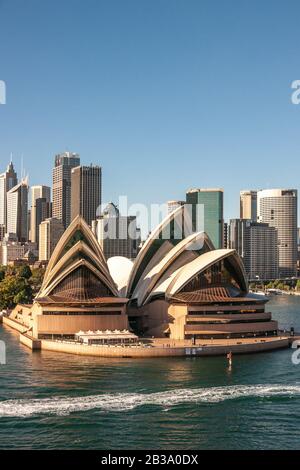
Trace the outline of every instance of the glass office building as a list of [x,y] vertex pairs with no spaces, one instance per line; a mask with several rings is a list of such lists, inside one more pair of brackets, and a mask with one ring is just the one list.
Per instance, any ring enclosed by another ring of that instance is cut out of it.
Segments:
[[[186,199],[187,204],[191,204],[192,206],[193,230],[198,231],[199,228],[207,233],[207,234],[213,243],[215,248],[219,249],[223,247],[223,228],[224,224],[223,215],[223,189],[192,189],[188,191],[187,190]],[[203,214],[203,221],[198,221],[198,225],[196,219],[201,214]]]

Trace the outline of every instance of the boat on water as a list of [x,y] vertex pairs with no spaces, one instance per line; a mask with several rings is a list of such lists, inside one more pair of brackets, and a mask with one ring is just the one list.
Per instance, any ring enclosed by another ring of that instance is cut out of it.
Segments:
[[252,294],[263,296],[267,296],[267,293],[263,291],[248,291]]
[[283,293],[283,291],[279,289],[273,288],[269,289],[268,288],[268,293],[271,294],[278,295],[282,295]]

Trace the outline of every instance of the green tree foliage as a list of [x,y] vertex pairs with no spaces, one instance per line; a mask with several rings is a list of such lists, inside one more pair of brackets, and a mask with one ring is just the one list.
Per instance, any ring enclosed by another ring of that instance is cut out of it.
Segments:
[[30,279],[32,275],[32,272],[29,266],[28,265],[24,265],[19,268],[18,273],[19,276],[25,279]]
[[11,266],[5,267],[0,267],[0,310],[5,309],[10,309],[14,308],[16,304],[20,303],[23,304],[32,302],[34,297],[41,287],[45,271],[43,268],[38,268],[31,270],[29,266],[25,265],[20,267],[15,267]]
[[6,270],[4,266],[0,266],[0,282],[5,278]]
[[36,268],[32,270],[32,275],[30,279],[29,280],[30,284],[32,287],[32,289],[35,294],[39,291],[42,284],[45,272],[45,269],[41,268]]
[[14,308],[17,303],[28,303],[32,302],[32,289],[27,279],[20,277],[13,276],[7,275],[0,285],[0,309],[10,309]]

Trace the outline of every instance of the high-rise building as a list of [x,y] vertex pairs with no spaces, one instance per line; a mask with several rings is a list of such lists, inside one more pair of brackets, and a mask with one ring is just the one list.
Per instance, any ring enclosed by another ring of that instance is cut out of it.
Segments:
[[245,235],[248,219],[231,219],[229,223],[228,238],[228,249],[235,249],[240,256],[244,259],[246,251],[245,241],[247,236]]
[[185,201],[177,200],[171,200],[167,201],[168,214],[169,214],[175,210],[179,207],[184,205],[185,203]]
[[277,231],[275,227],[271,227],[267,224],[247,221],[249,225],[246,231],[246,251],[244,260],[245,268],[250,280],[258,279],[267,280],[273,280],[278,278],[279,269],[278,262],[278,242]]
[[95,220],[97,216],[97,210],[100,210],[101,202],[101,192],[102,188],[101,175],[101,167],[92,165],[88,166],[79,166],[72,169],[71,174],[71,220],[72,220],[79,215],[83,217],[87,223],[91,226],[93,220]]
[[6,171],[0,175],[0,242],[3,238],[7,230],[7,192],[11,189],[16,186],[18,182],[17,177],[12,161],[11,161],[8,166]]
[[64,227],[61,221],[57,219],[53,218],[49,218],[41,222],[39,226],[39,261],[48,261],[50,258],[56,246],[64,232]]
[[277,231],[275,227],[271,227],[267,224],[254,222],[248,219],[231,219],[230,224],[228,248],[236,250],[243,260],[246,272],[249,280],[272,280],[278,278],[278,246]]
[[80,165],[80,158],[78,154],[69,152],[66,152],[55,156],[55,166],[53,169],[53,202],[52,213],[53,217],[61,221],[66,229],[70,223],[71,217],[71,169]]
[[188,191],[187,190],[186,199],[187,204],[191,204],[192,208],[193,230],[197,230],[196,216],[200,217],[197,208],[203,207],[203,224],[198,219],[198,223],[200,222],[201,229],[205,231],[213,243],[216,249],[223,248],[223,227],[224,223],[223,216],[223,189],[192,189]]
[[136,216],[121,216],[118,209],[113,203],[109,203],[99,218],[92,223],[93,231],[97,238],[103,250],[105,258],[108,259],[114,256],[122,256],[132,260],[136,258],[141,240],[141,235],[140,230],[137,226]]
[[293,189],[271,189],[269,190],[263,190],[258,192],[258,221],[266,224],[277,229],[279,254],[279,278],[294,277],[297,273],[297,190]]
[[28,241],[28,193],[29,189],[27,177],[18,184],[7,192],[7,234],[10,235],[11,234],[16,236],[19,242],[24,242]]
[[51,189],[47,186],[40,185],[38,186],[31,186],[31,204],[30,233],[30,237],[31,241],[38,244],[39,240],[39,226],[42,221],[51,216]]
[[228,248],[228,242],[229,232],[229,228],[228,223],[224,223],[223,234],[223,248]]
[[257,191],[249,190],[242,190],[244,191],[240,191],[240,219],[249,219],[255,222],[257,221]]
[[298,231],[297,242],[297,275],[299,278],[300,268],[300,228],[298,228],[297,233]]

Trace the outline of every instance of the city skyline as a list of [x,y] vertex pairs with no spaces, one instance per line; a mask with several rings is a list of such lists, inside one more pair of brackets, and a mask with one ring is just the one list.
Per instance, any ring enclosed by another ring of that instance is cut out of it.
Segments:
[[[282,184],[275,187],[257,187],[255,184],[251,187],[247,187],[241,186],[234,195],[235,199],[234,210],[230,216],[226,215],[230,212],[226,203],[227,199],[227,192],[221,184],[220,188],[224,194],[224,205],[223,209],[224,217],[224,222],[228,222],[231,219],[236,219],[240,217],[240,192],[257,192],[265,190],[288,189],[294,189],[300,192],[300,188],[297,184],[289,186]],[[44,182],[47,181],[51,189],[51,199],[53,199],[53,180],[52,175],[54,154],[52,157],[50,168],[50,177],[48,174],[48,178],[42,180],[41,178],[32,183],[30,175],[30,170],[24,169],[24,161],[22,157],[20,164],[20,171],[18,170],[18,166],[15,159],[11,153],[6,164],[1,162],[0,174],[5,172],[6,167],[12,162],[14,164],[14,168],[18,176],[18,180],[21,181],[21,169],[23,176],[26,175],[30,188],[37,186],[49,186]],[[119,199],[119,198],[124,196],[128,197],[121,187],[118,194],[116,193],[115,199],[109,197],[110,193],[105,189],[107,180],[102,184],[102,194],[107,195],[102,197],[103,206],[113,201],[115,204]],[[145,204],[148,209],[153,204],[164,204],[168,205],[169,202],[178,201],[183,201],[186,194],[191,188],[191,186],[187,186],[187,188],[180,188],[181,192],[181,199],[171,199],[171,196],[165,200],[158,200],[153,198],[148,204]],[[92,162],[77,152],[67,150],[58,155],[62,155],[66,153],[75,154],[80,158],[80,165],[85,166],[99,166],[104,174],[106,169],[101,165],[101,161],[94,161]],[[205,186],[197,185],[202,190],[212,190],[217,186]],[[131,197],[130,204],[140,203],[143,204],[138,198]],[[300,204],[298,204],[298,220],[300,220]],[[124,183],[123,188],[127,187],[126,183]],[[110,180],[106,186],[110,186]],[[124,213],[122,211],[122,215],[129,215]],[[31,208],[31,201],[29,196],[30,204]],[[89,164],[85,163],[89,161]]]
[[[225,195],[225,220],[238,216],[237,195],[240,189],[290,187],[300,188],[294,176],[299,168],[299,145],[296,138],[300,116],[300,107],[292,104],[292,82],[298,78],[297,39],[299,6],[295,1],[290,8],[276,3],[271,9],[254,0],[250,6],[233,1],[231,6],[219,4],[217,11],[207,2],[191,1],[188,10],[180,1],[168,5],[156,0],[144,10],[133,0],[126,7],[119,1],[112,5],[91,1],[90,8],[86,10],[79,1],[58,3],[54,2],[42,6],[32,0],[26,3],[1,1],[0,6],[3,23],[0,34],[0,51],[2,60],[1,79],[5,81],[7,90],[6,104],[0,107],[0,121],[2,132],[0,155],[6,161],[12,150],[19,175],[22,153],[25,167],[29,169],[32,184],[51,185],[52,155],[70,148],[83,156],[82,164],[99,164],[105,169],[104,178],[112,183],[102,191],[104,201],[116,200],[121,186],[132,202],[150,203],[182,198],[189,187],[223,187]],[[74,29],[81,27],[85,40],[79,35],[64,36],[63,47],[57,47],[66,25],[71,23]],[[156,199],[154,202],[151,185],[145,185],[145,174],[156,181]],[[49,178],[39,181],[41,163]],[[9,29],[8,17],[14,17],[14,35]],[[286,22],[289,26],[280,37],[276,34]],[[79,70],[76,66],[78,57],[82,65]],[[42,64],[39,68],[33,66],[37,60]],[[287,157],[290,165],[282,165]],[[51,26],[49,31],[45,17]]]

